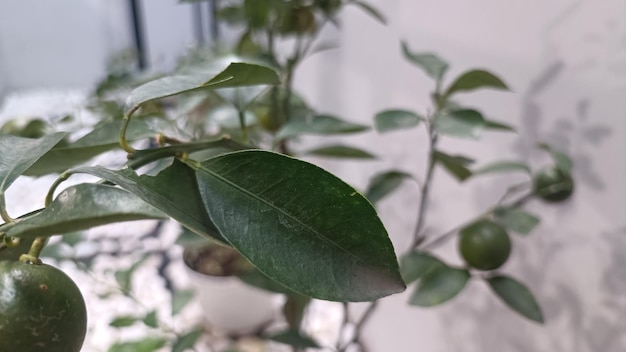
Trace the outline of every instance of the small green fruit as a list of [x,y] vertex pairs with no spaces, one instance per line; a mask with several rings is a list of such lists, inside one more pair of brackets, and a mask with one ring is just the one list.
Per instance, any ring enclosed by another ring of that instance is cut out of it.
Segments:
[[549,202],[561,202],[569,198],[572,194],[574,190],[574,183],[570,174],[561,170],[553,166],[544,169],[535,175],[533,182],[533,189],[534,193],[543,200]]
[[16,261],[0,261],[0,351],[31,352],[39,351],[54,352],[80,352],[86,334],[87,318],[85,302],[77,285],[62,271],[51,266],[43,264],[29,264]]
[[495,222],[486,219],[482,219],[466,227],[460,231],[459,249],[462,256],[468,265],[479,270],[493,270],[498,268],[506,262],[511,252],[511,241],[505,229]]

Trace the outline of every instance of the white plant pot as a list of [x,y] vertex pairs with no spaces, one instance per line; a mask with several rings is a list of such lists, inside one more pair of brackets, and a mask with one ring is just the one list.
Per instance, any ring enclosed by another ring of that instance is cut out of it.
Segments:
[[236,277],[232,276],[211,276],[196,272],[185,265],[191,284],[204,311],[205,320],[215,327],[226,332],[243,334],[252,332],[260,327],[276,318],[279,309],[284,301],[284,296],[265,291],[246,284]]

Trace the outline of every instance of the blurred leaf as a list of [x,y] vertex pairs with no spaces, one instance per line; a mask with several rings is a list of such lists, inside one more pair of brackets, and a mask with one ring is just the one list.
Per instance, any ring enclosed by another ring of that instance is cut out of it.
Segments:
[[437,82],[441,80],[448,69],[448,64],[436,55],[431,53],[412,53],[408,47],[407,42],[401,42],[403,55],[410,62],[414,64],[424,70],[428,76],[436,80]]
[[312,119],[300,120],[292,120],[286,123],[277,133],[276,138],[278,140],[295,137],[301,135],[309,134],[318,135],[329,135],[355,133],[365,131],[370,128],[367,126],[353,123],[345,121],[333,116],[327,115],[316,115]]
[[394,130],[411,128],[418,125],[420,121],[424,121],[423,117],[411,111],[405,110],[388,110],[378,113],[375,117],[376,130],[381,133]]
[[444,94],[444,100],[456,93],[472,91],[481,88],[490,88],[495,89],[508,90],[507,85],[499,78],[490,72],[483,70],[470,70],[459,76],[449,87]]
[[327,146],[321,147],[304,152],[304,154],[309,155],[323,156],[327,157],[344,158],[367,159],[376,159],[376,157],[368,152],[358,148],[342,145],[333,145],[331,146]]
[[465,166],[473,162],[472,160],[462,156],[452,156],[439,151],[435,150],[433,154],[434,160],[442,166],[452,175],[460,181],[463,181],[470,177],[473,173]]
[[560,151],[553,148],[549,145],[545,143],[541,143],[537,146],[541,149],[546,151],[550,153],[555,163],[556,167],[562,171],[567,173],[571,173],[573,165],[572,159],[566,154]]
[[199,246],[203,244],[206,244],[210,241],[206,239],[208,238],[203,237],[191,230],[185,227],[182,227],[178,237],[175,242],[175,244],[185,247],[188,246]]
[[499,161],[488,164],[473,171],[473,175],[479,175],[491,173],[496,173],[513,172],[520,171],[531,175],[531,170],[527,164],[522,162],[508,161]]
[[502,207],[498,207],[494,213],[496,221],[511,230],[521,234],[528,234],[540,223],[540,219],[534,215],[518,208]]
[[429,307],[441,304],[449,300],[458,294],[465,286],[470,276],[468,271],[459,269],[451,268],[447,266],[439,266],[424,275],[417,284],[416,288],[408,303],[415,306]]
[[485,126],[485,120],[481,113],[475,110],[467,109],[463,110],[454,110],[435,117],[435,127],[437,131],[442,134],[456,137],[477,139]]
[[133,316],[119,316],[121,317],[116,317],[114,320],[109,323],[109,326],[117,328],[127,327],[132,325],[136,323],[136,322],[140,320],[141,319]]
[[254,40],[251,30],[246,30],[241,36],[237,44],[236,49],[237,55],[248,57],[257,57],[263,52],[263,48],[258,45]]
[[140,259],[131,265],[129,269],[123,270],[119,270],[114,273],[114,276],[123,293],[127,295],[131,292],[132,288],[132,276],[135,271],[149,258],[149,255],[145,254]]
[[162,219],[167,218],[164,214],[131,193],[121,189],[107,185],[86,183],[70,187],[60,193],[57,197],[48,207],[33,215],[23,218],[18,222],[7,224],[3,230],[8,236],[15,236],[25,239],[33,239],[39,236],[48,236],[84,230],[109,223],[148,219]]
[[194,296],[194,291],[190,290],[176,290],[172,295],[172,299],[171,306],[172,316],[175,316],[182,311],[183,308],[189,303],[190,303]]
[[145,325],[152,328],[157,328],[159,325],[157,316],[157,312],[154,310],[150,312],[142,319],[142,320]]
[[321,348],[311,337],[303,336],[296,330],[291,329],[284,331],[266,337],[271,340],[292,346],[299,348]]
[[519,282],[512,278],[507,276],[500,275],[488,279],[487,281],[492,289],[510,308],[529,319],[540,323],[544,323],[544,318],[541,309],[529,289]]
[[271,68],[254,64],[242,63],[231,63],[228,67],[221,72],[216,74],[208,74],[202,75],[198,74],[183,76],[171,76],[158,79],[147,83],[133,90],[127,100],[125,112],[127,114],[147,102],[154,100],[184,93],[206,89],[228,88],[259,85],[272,85],[280,83],[278,76],[275,71]]
[[108,352],[154,352],[166,345],[167,340],[163,338],[149,337],[141,340],[130,342],[116,343],[109,348]]
[[282,312],[284,317],[288,324],[291,329],[299,329],[302,324],[302,321],[305,314],[305,311],[311,301],[310,297],[305,296],[295,293],[291,293],[287,295],[287,299],[283,306]]
[[[230,25],[239,25],[245,23],[246,17],[244,10],[241,6],[225,6],[218,9],[217,16],[218,20],[223,21]],[[205,1],[207,0],[200,0]]]
[[61,242],[73,247],[79,243],[81,243],[85,238],[85,234],[82,232],[74,232],[72,233],[68,233],[64,234],[61,238]]
[[351,1],[348,3],[356,5],[359,7],[369,15],[374,18],[378,20],[379,22],[383,24],[387,24],[387,22],[384,16],[376,9],[370,5],[365,2],[356,0],[357,1]]
[[144,175],[138,176],[134,171],[127,168],[116,171],[110,170],[100,167],[78,167],[75,171],[100,177],[114,183],[127,190],[166,214],[193,231],[208,238],[227,243],[221,235],[205,211],[199,192],[194,171],[177,160],[172,165],[155,176]]
[[485,126],[484,124],[485,129],[496,130],[498,130],[506,132],[516,132],[515,128],[507,124],[502,123],[497,121],[489,120],[485,119]]
[[403,279],[407,285],[419,279],[431,271],[445,265],[442,261],[431,255],[423,252],[412,251],[401,257],[400,270]]
[[63,139],[65,133],[55,133],[39,139],[31,139],[7,135],[0,135],[0,148],[3,152],[0,155],[0,192],[4,193],[14,181],[34,164],[38,160]]
[[[25,175],[32,176],[41,176],[46,174],[63,172],[71,167],[87,162],[96,156],[108,151],[119,148],[119,137],[122,121],[105,122],[97,126],[89,133],[75,142],[68,145],[59,145],[50,150],[25,172]],[[132,141],[144,139],[155,136],[160,132],[153,128],[148,121],[136,119],[130,122],[127,132],[127,140]]]
[[194,346],[201,336],[202,336],[203,332],[201,329],[196,329],[184,335],[178,337],[174,343],[172,348],[172,352],[183,352],[187,350],[193,349]]
[[376,175],[371,179],[365,194],[366,198],[373,204],[377,203],[380,200],[385,197],[399,187],[404,180],[412,178],[411,174],[399,171],[393,170],[380,173]]
[[251,150],[231,153],[212,158],[202,163],[197,170],[198,185],[206,208],[217,227],[230,244],[267,276],[297,292],[320,299],[340,301],[368,301],[401,291],[405,288],[400,276],[394,250],[383,225],[370,203],[357,191],[333,175],[314,165],[276,153]]
[[54,259],[61,260],[66,258],[71,250],[68,250],[68,245],[63,243],[57,243],[53,244],[49,244],[44,247],[40,255],[41,257]]

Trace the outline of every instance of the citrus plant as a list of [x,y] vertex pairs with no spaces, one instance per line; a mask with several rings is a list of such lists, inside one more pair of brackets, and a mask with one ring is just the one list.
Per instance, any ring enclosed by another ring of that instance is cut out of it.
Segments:
[[[533,197],[554,203],[568,199],[573,192],[570,158],[546,145],[539,146],[554,156],[555,165],[534,174],[525,162],[501,161],[475,168],[471,157],[448,154],[439,147],[440,138],[476,138],[485,130],[512,132],[513,127],[486,118],[480,111],[462,106],[454,100],[458,94],[482,88],[509,89],[501,79],[486,70],[469,70],[445,86],[446,62],[432,53],[412,53],[405,43],[401,49],[407,60],[423,70],[434,81],[433,106],[428,115],[394,108],[375,115],[375,127],[380,134],[424,125],[429,143],[425,176],[418,181],[421,192],[412,244],[399,261],[374,206],[408,179],[419,179],[401,170],[389,170],[376,175],[363,193],[325,170],[295,157],[301,155],[372,159],[370,152],[342,144],[331,144],[296,154],[292,149],[295,139],[309,135],[340,135],[367,131],[369,127],[315,111],[292,89],[298,64],[318,49],[316,39],[323,26],[336,24],[339,11],[345,6],[358,6],[384,23],[382,15],[362,1],[266,1],[222,1],[217,13],[223,23],[243,29],[234,51],[200,50],[182,58],[175,73],[150,77],[113,74],[97,88],[94,108],[105,117],[86,133],[57,133],[34,123],[22,129],[7,124],[0,135],[0,214],[4,221],[0,229],[0,350],[30,351],[43,344],[54,351],[57,336],[67,350],[79,350],[85,335],[85,308],[79,291],[63,273],[39,261],[48,237],[71,234],[97,226],[117,222],[148,219],[177,221],[186,231],[235,250],[256,268],[240,277],[248,283],[287,295],[284,311],[288,329],[268,338],[294,345],[294,349],[318,346],[300,330],[304,311],[311,298],[342,302],[374,302],[346,339],[338,342],[335,350],[344,351],[358,341],[361,329],[380,298],[400,292],[415,283],[410,305],[433,306],[452,299],[474,278],[486,281],[498,297],[523,316],[542,323],[542,312],[529,290],[518,281],[497,271],[507,260],[512,249],[509,233],[528,234],[539,222],[539,218],[521,207]],[[442,167],[460,181],[495,172],[520,172],[528,174],[529,182],[511,187],[498,203],[470,222],[438,236],[425,236],[425,219],[435,167]],[[42,198],[42,209],[13,217],[7,210],[4,194],[18,177],[60,174]],[[202,331],[194,330],[176,336],[175,340],[149,339],[112,346],[111,351],[153,351],[167,345],[177,352],[192,347]],[[23,319],[39,307],[64,317],[63,324],[45,327],[40,339],[21,339],[30,328]],[[431,252],[441,243],[456,238],[465,266],[450,265]],[[121,149],[127,154],[115,167],[85,165],[99,154]],[[154,310],[141,315],[116,319],[111,325],[122,328],[140,320],[148,327],[159,326]],[[115,275],[124,292],[130,292],[130,278],[142,260]],[[77,173],[98,177],[99,181],[63,187],[65,181]],[[113,91],[133,85],[122,106],[112,97]],[[175,296],[178,309],[190,298],[186,291]],[[291,50],[278,50],[286,42]],[[346,317],[342,330],[351,322]]]

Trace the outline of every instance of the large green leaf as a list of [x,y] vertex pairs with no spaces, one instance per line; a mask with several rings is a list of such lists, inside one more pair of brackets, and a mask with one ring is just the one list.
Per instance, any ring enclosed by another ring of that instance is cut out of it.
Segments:
[[129,169],[124,169],[117,171],[110,170],[100,167],[78,167],[75,171],[94,175],[116,184],[134,194],[174,219],[186,227],[199,234],[226,243],[225,239],[222,237],[204,209],[202,200],[199,195],[194,170],[175,160],[172,165],[155,176],[143,175],[139,176],[133,171]]
[[409,304],[416,306],[428,307],[437,305],[446,302],[458,294],[465,286],[470,276],[467,270],[458,269],[445,266],[440,266],[430,271],[421,278],[417,285],[416,289],[410,299]]
[[[91,132],[75,142],[68,145],[64,145],[53,148],[44,155],[23,174],[30,176],[41,176],[46,174],[63,172],[71,167],[81,164],[93,158],[98,155],[119,147],[119,133],[122,121],[114,121],[102,124],[98,126]],[[130,122],[126,136],[127,140],[132,141],[143,139],[156,136],[158,133],[147,121],[138,119]]]
[[459,76],[449,87],[444,94],[445,99],[446,98],[450,97],[453,93],[466,92],[482,88],[488,88],[504,90],[508,90],[507,85],[499,78],[490,72],[483,70],[470,70]]
[[540,220],[537,216],[517,208],[505,207],[498,207],[494,213],[496,221],[502,225],[520,234],[528,234],[539,224]]
[[420,121],[424,120],[425,118],[411,111],[394,109],[395,110],[385,110],[375,115],[375,123],[377,131],[381,133],[401,129],[407,129],[418,125]]
[[6,235],[29,239],[41,236],[47,236],[83,230],[110,223],[146,219],[162,219],[167,216],[131,193],[115,187],[98,184],[80,184],[69,188],[59,194],[53,202],[41,212],[6,225]]
[[406,42],[403,41],[401,44],[402,48],[402,52],[405,58],[410,62],[414,64],[425,71],[427,75],[436,80],[437,81],[441,80],[448,69],[448,64],[435,54],[429,53],[415,53],[411,52]]
[[402,256],[400,266],[401,272],[403,279],[407,285],[421,278],[431,271],[441,266],[446,266],[443,262],[437,258],[429,254],[422,252],[412,251]]
[[474,161],[462,156],[452,156],[447,154],[440,151],[435,150],[433,153],[434,160],[445,168],[449,173],[460,181],[463,181],[472,176],[472,172],[466,166],[470,164]]
[[207,89],[229,88],[260,85],[272,85],[280,83],[279,77],[274,70],[268,67],[246,63],[231,63],[226,69],[216,74],[213,73],[175,76],[164,77],[145,84],[133,90],[127,100],[126,105],[126,114],[134,110],[141,105],[149,101],[189,92]]
[[370,128],[367,126],[345,121],[333,116],[327,115],[318,115],[310,119],[302,119],[289,121],[279,130],[276,136],[277,139],[282,139],[295,137],[301,135],[309,134],[316,135],[330,135],[351,133],[355,133],[365,131]]
[[510,277],[502,275],[500,275],[488,279],[487,282],[495,293],[512,309],[529,319],[541,323],[545,322],[541,308],[528,288],[516,280]]
[[376,159],[376,156],[368,152],[358,148],[344,145],[331,145],[308,150],[303,154],[329,157],[340,158],[368,159]]
[[438,116],[435,119],[435,127],[437,131],[442,134],[456,137],[477,139],[485,126],[485,120],[481,113],[475,110],[467,109],[462,110],[453,110]]
[[405,290],[405,286],[400,276],[394,250],[383,225],[372,206],[359,192],[331,174],[318,167],[300,160],[265,151],[243,151],[218,156],[203,162],[196,172],[201,195],[212,220],[225,238],[264,274],[295,291],[315,298],[338,301],[369,301]]
[[62,140],[65,134],[63,133],[56,133],[39,139],[35,139],[23,138],[10,135],[0,135],[0,192],[4,193],[15,180],[27,170],[40,158]]
[[404,180],[412,178],[412,175],[400,171],[392,170],[377,174],[372,178],[365,193],[370,202],[374,204],[398,188]]
[[356,5],[359,7],[368,14],[383,24],[386,24],[387,22],[384,16],[376,9],[372,6],[365,2],[356,0],[357,1],[351,1],[348,3]]
[[488,164],[473,171],[473,175],[479,175],[493,173],[518,172],[523,172],[527,174],[532,173],[529,167],[526,163],[513,161],[499,161]]

